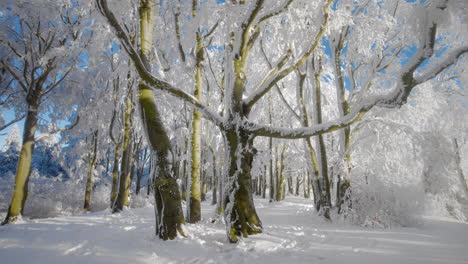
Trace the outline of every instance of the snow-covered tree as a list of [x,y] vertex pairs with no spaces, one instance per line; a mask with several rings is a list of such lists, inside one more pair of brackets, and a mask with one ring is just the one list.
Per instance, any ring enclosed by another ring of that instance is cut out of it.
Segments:
[[[109,22],[134,64],[139,76],[146,84],[147,89],[162,90],[197,108],[205,117],[219,127],[225,139],[226,149],[226,184],[224,202],[228,238],[233,242],[237,242],[239,236],[247,236],[261,232],[262,226],[254,207],[252,195],[251,176],[252,161],[257,151],[253,144],[254,138],[259,136],[291,139],[306,138],[339,130],[359,121],[373,108],[396,108],[405,104],[414,87],[431,80],[458,62],[468,50],[466,43],[460,35],[460,27],[452,32],[448,19],[455,19],[459,25],[466,25],[466,18],[459,14],[456,8],[461,2],[432,1],[416,4],[399,1],[405,8],[398,8],[398,16],[390,16],[395,7],[376,3],[369,10],[380,10],[390,15],[362,12],[359,19],[353,19],[351,14],[361,7],[361,2],[351,2],[343,9],[331,8],[332,0],[317,3],[308,1],[280,1],[271,6],[262,0],[249,2],[235,1],[214,5],[222,10],[223,21],[219,36],[224,48],[224,64],[220,65],[225,74],[224,111],[222,116],[203,102],[152,73],[132,44],[128,33],[105,0],[97,0],[100,9]],[[280,80],[286,80],[311,57],[320,53],[320,46],[327,31],[342,27],[346,23],[360,23],[355,32],[369,35],[366,39],[357,35],[349,44],[357,44],[357,49],[347,49],[367,65],[361,76],[385,65],[386,71],[381,75],[367,74],[371,81],[357,89],[350,106],[349,112],[308,127],[287,128],[259,124],[252,121],[258,111],[255,106]],[[279,56],[273,57],[274,65],[270,70],[260,66],[255,56],[258,52],[259,36],[268,32],[262,28],[277,29],[270,43],[271,51],[286,46],[285,39],[294,44]],[[284,32],[281,27],[290,17],[304,21],[304,25],[315,25],[308,27],[310,38],[306,40],[297,36],[300,30]],[[415,50],[406,54],[406,59],[402,62],[393,58],[405,58],[395,55],[399,48]],[[437,53],[440,38],[451,43],[445,52]],[[390,30],[386,28],[365,28],[369,25],[391,25]],[[405,23],[402,36],[392,33]],[[373,54],[379,58],[384,58],[381,64],[374,64]],[[388,81],[381,82],[384,76]],[[369,38],[376,41],[366,42]],[[368,86],[373,90],[368,92]]]

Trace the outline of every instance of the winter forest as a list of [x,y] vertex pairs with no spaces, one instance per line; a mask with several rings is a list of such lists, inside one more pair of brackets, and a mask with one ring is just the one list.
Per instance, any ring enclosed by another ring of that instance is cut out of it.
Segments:
[[468,1],[462,0],[70,0],[0,0],[0,194],[0,262],[5,263],[435,263],[468,263],[468,89]]

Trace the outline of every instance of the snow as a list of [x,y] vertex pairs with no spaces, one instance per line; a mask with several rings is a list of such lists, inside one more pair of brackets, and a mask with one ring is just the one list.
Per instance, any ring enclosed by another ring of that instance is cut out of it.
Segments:
[[311,200],[289,196],[285,201],[270,203],[262,199],[256,199],[257,210],[264,225],[264,233],[241,240],[238,244],[231,244],[227,241],[224,224],[220,222],[212,223],[214,208],[204,201],[202,208],[202,221],[197,224],[189,224],[185,226],[187,237],[169,241],[162,241],[154,237],[154,212],[151,206],[125,210],[119,214],[111,214],[109,210],[84,215],[32,220],[24,220],[18,223],[0,227],[0,257],[3,263],[180,263],[359,263],[468,263],[468,224],[442,218],[420,218],[421,225],[413,227],[386,229],[372,229],[327,222],[316,215]]

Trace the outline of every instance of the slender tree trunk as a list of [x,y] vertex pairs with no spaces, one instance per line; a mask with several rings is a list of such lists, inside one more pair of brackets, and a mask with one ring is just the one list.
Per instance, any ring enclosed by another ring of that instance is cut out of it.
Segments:
[[[318,155],[321,180],[320,201],[321,204],[320,211],[326,219],[330,219],[331,199],[331,187],[329,178],[328,173],[328,168],[326,150],[324,139],[322,134],[317,136],[317,141],[319,148],[319,155]],[[322,124],[322,116],[321,93],[321,84],[320,80],[321,74],[321,62],[319,59],[318,66],[312,65],[314,77],[314,81],[313,89],[314,87],[313,97],[315,109],[314,108],[315,122],[317,124]],[[315,64],[313,60],[311,64]]]
[[292,175],[288,175],[287,180],[288,178],[288,193],[292,195],[294,194],[293,180]]
[[28,110],[23,130],[23,139],[16,173],[14,190],[7,215],[2,224],[3,225],[14,221],[23,214],[25,202],[28,197],[28,185],[31,169],[32,155],[34,151],[35,139],[34,137],[37,127],[39,100],[36,100],[28,104]]
[[[192,160],[190,194],[189,204],[188,207],[187,222],[191,223],[195,223],[201,220],[201,207],[202,195],[200,181],[201,143],[201,113],[195,109],[193,114],[192,129]],[[202,91],[202,70],[204,57],[203,44],[203,38],[199,29],[196,33],[196,40],[195,55],[196,59],[195,68],[195,86],[194,97],[200,100]],[[193,1],[192,10],[192,16],[194,19],[197,15],[197,1]]]
[[124,206],[128,206],[128,201],[131,169],[132,143],[131,127],[132,127],[131,117],[132,109],[132,94],[130,91],[126,100],[126,108],[124,120],[125,124],[124,130],[123,149],[122,156],[120,173],[119,186],[115,205],[113,209],[114,213],[122,210]]
[[309,171],[307,171],[306,174],[306,180],[305,178],[303,182],[304,186],[304,198],[310,198],[310,192],[311,180]]
[[285,157],[285,153],[287,149],[287,145],[285,144],[284,143],[279,160],[277,158],[277,172],[278,170],[277,179],[278,179],[277,184],[276,200],[279,201],[284,200],[285,196],[285,192],[284,194],[285,188],[285,181],[286,181],[284,173],[285,164],[284,163]]
[[[306,151],[306,159],[310,161],[309,165],[309,169],[313,174],[312,188],[315,208],[318,212],[321,207],[320,177],[319,164],[317,160],[317,155],[310,138],[305,138],[304,140]],[[298,70],[298,74],[299,80],[297,88],[297,95],[301,118],[302,125],[305,127],[308,127],[310,122],[309,121],[308,113],[305,102],[304,97],[304,87],[307,75],[306,71],[304,73]]]
[[141,180],[148,155],[147,157],[147,153],[148,149],[146,148],[145,147],[143,157],[139,162],[139,167],[137,171],[136,189],[136,194],[137,196],[140,192],[141,186]]
[[267,167],[265,164],[264,169],[263,177],[262,188],[262,198],[264,199],[266,198],[266,194],[267,178]]
[[88,155],[89,159],[88,167],[87,172],[87,179],[85,196],[83,209],[86,212],[90,210],[90,205],[91,193],[93,185],[93,178],[94,168],[96,164],[97,160],[97,150],[98,134],[98,130],[97,130],[93,133],[92,140],[92,144],[91,149]]
[[300,186],[304,180],[301,181],[301,177],[297,176],[296,180],[295,193],[296,196],[299,196],[300,188]]
[[200,195],[201,201],[205,201],[206,200],[207,184],[207,176],[204,164],[206,164],[206,152],[204,151],[202,151],[202,162],[200,168],[200,180],[201,178],[200,185],[201,189],[200,190]]
[[182,168],[182,184],[181,188],[182,196],[182,200],[185,201],[187,200],[187,190],[188,184],[187,159],[186,157],[188,156],[187,151],[188,153],[188,138],[184,138],[184,153],[185,157],[183,161]]
[[[350,143],[350,138],[351,128],[347,127],[340,130],[339,133],[340,154],[342,158],[341,162],[344,168],[337,173],[336,196],[336,205],[338,209],[338,213],[342,213],[344,209],[345,203],[350,199],[350,188],[351,186],[349,177],[351,168],[350,167],[350,163],[351,155],[349,151]],[[335,81],[336,85],[337,103],[337,107],[341,118],[351,111],[345,96],[345,83],[341,67],[341,53],[344,47],[344,43],[345,39],[344,36],[346,29],[340,35],[338,42],[338,44],[332,52],[333,58],[333,68],[336,75]],[[350,207],[350,204],[346,205]]]
[[112,183],[111,196],[110,202],[111,208],[114,208],[116,201],[118,186],[118,168],[119,164],[120,154],[122,143],[121,142],[117,143],[115,147],[114,160],[114,161],[112,173]]
[[212,155],[212,157],[213,165],[212,163],[213,169],[213,178],[212,201],[212,205],[216,205],[217,203],[217,198],[218,184],[219,178],[218,180],[217,170],[217,166],[215,153],[212,147],[210,145],[209,148]]

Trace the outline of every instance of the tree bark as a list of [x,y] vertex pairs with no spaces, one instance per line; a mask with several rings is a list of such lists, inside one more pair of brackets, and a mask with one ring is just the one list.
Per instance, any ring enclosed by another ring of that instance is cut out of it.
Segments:
[[156,205],[156,233],[162,240],[173,239],[177,236],[177,231],[183,236],[182,224],[184,224],[184,220],[181,203],[181,198],[178,185],[176,180],[171,174],[172,171],[170,166],[169,157],[171,149],[169,140],[158,111],[154,97],[153,91],[144,84],[140,82],[139,89],[139,100],[144,124],[152,150],[154,168],[155,175],[154,188],[154,193]]
[[[132,94],[130,91],[126,100],[126,108],[124,120],[125,120],[123,145],[122,148],[123,148],[121,164],[120,173],[119,186],[116,200],[115,205],[113,208],[113,213],[123,210],[123,207],[128,205],[129,190],[130,182],[131,169],[132,143],[132,124],[131,120],[132,108]],[[128,88],[131,89],[131,87]]]
[[120,141],[119,143],[117,143],[115,147],[114,160],[113,168],[112,173],[112,185],[110,203],[111,208],[114,208],[115,206],[117,194],[118,186],[118,169],[120,156],[120,152],[122,144]]
[[7,215],[2,224],[3,225],[17,220],[23,213],[25,202],[28,197],[28,184],[31,171],[32,154],[34,150],[35,140],[34,136],[37,128],[39,100],[35,100],[28,104],[28,110],[25,123],[24,122],[23,139],[16,173],[14,190]]
[[[181,198],[176,179],[172,177],[169,159],[171,148],[170,141],[159,113],[155,100],[153,90],[141,81],[138,87],[139,95],[139,101],[143,122],[150,145],[152,149],[153,160],[152,164],[155,175],[154,186],[156,221],[156,233],[162,240],[173,239],[179,234],[184,235],[182,228],[184,221],[181,202]],[[144,61],[145,68],[149,68],[149,62],[148,58],[152,48],[154,17],[154,2],[151,0],[141,0],[139,9],[140,17],[140,53]]]
[[[318,154],[321,181],[320,188],[321,186],[320,195],[320,212],[326,219],[330,219],[331,199],[331,189],[330,181],[328,175],[328,165],[327,161],[326,148],[323,136],[323,134],[319,134],[317,140],[318,147],[319,151],[319,156]],[[314,106],[315,124],[322,124],[322,115],[321,92],[321,84],[320,80],[321,76],[321,67],[322,67],[320,59],[319,59],[316,67],[313,59],[311,63],[313,72],[314,83],[313,88],[314,89],[313,96]]]
[[98,134],[98,130],[97,130],[93,132],[92,141],[92,146],[88,156],[89,158],[88,168],[87,173],[87,178],[86,189],[85,193],[84,206],[83,208],[85,212],[89,211],[90,209],[90,205],[91,193],[93,185],[93,178],[94,168],[96,164],[97,160],[97,150]]
[[244,237],[262,232],[262,224],[255,210],[252,194],[251,177],[251,170],[253,159],[256,151],[253,145],[253,138],[243,131],[241,127],[236,130],[227,130],[225,136],[227,143],[228,177],[227,192],[225,196],[225,218],[227,225],[229,241],[233,243],[237,242],[240,235]]

